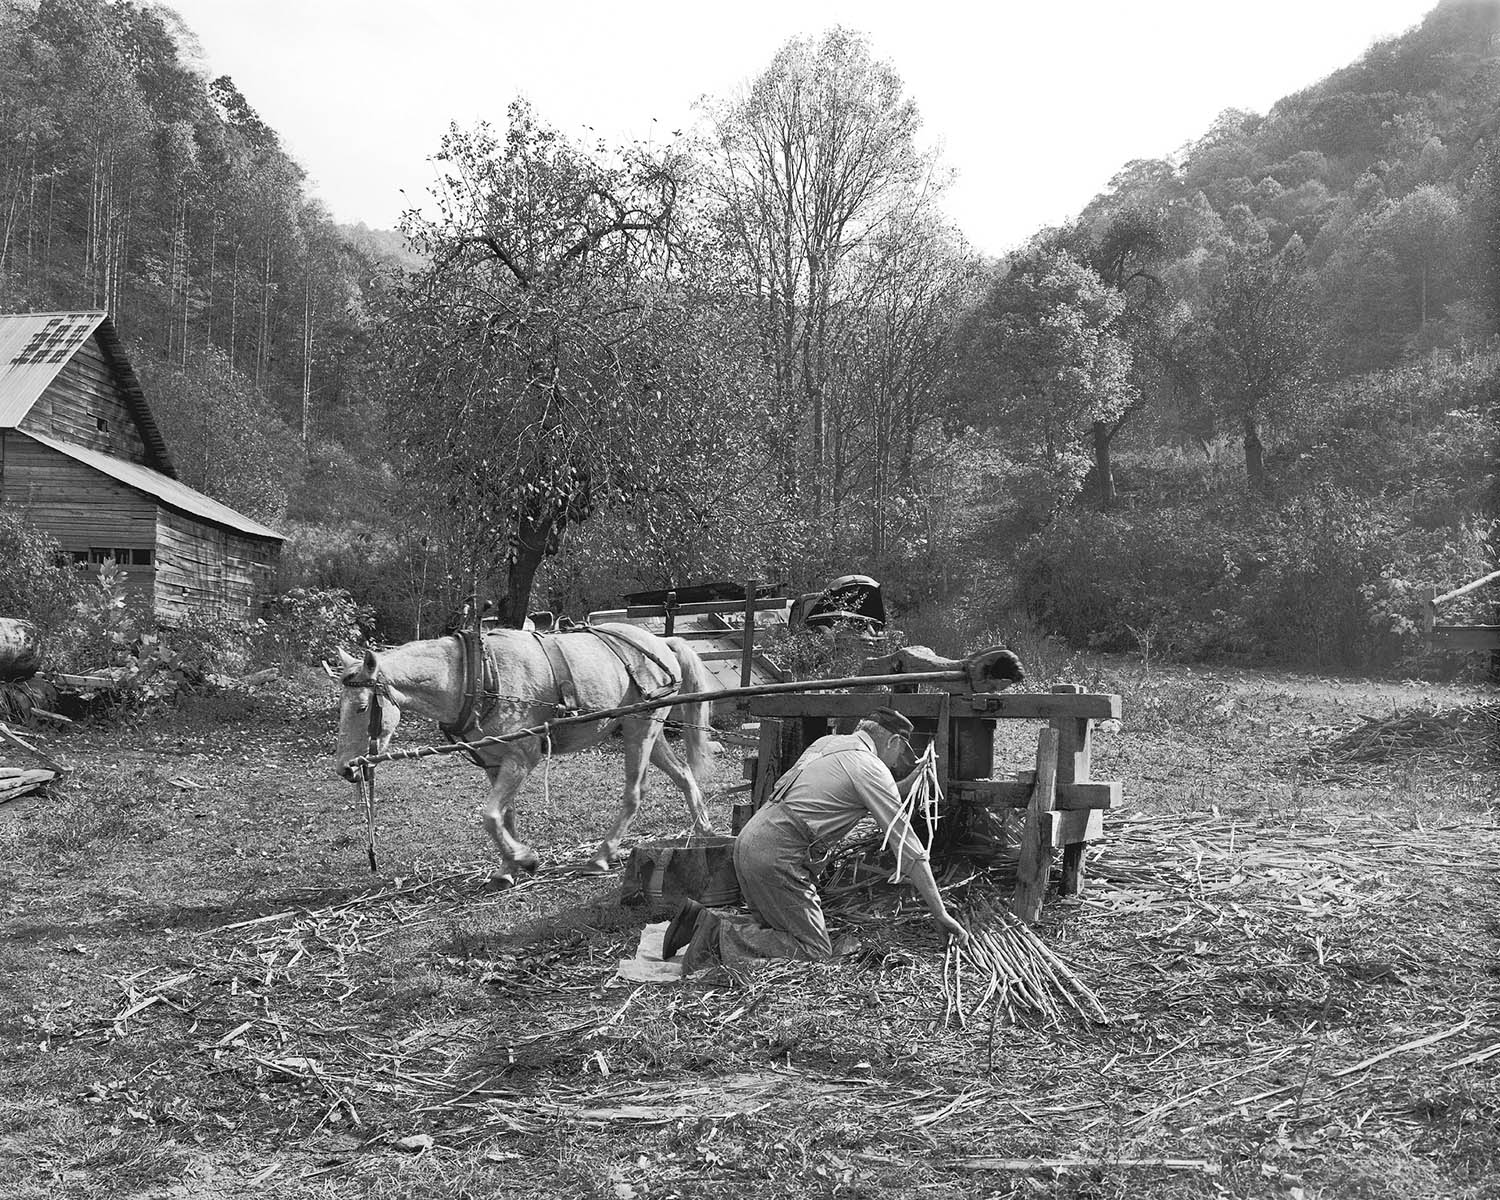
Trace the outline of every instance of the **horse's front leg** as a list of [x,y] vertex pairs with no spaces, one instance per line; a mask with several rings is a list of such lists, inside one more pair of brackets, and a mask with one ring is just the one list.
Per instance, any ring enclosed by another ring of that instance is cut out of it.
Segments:
[[585,865],[585,870],[601,872],[606,871],[619,860],[621,843],[639,806],[643,791],[643,784],[653,745],[662,728],[662,719],[649,717],[623,720],[622,731],[626,751],[625,782],[620,808],[613,825],[593,855]]
[[531,771],[533,764],[520,756],[508,756],[498,767],[486,769],[491,785],[481,823],[499,850],[502,861],[500,869],[491,875],[491,885],[507,888],[515,883],[517,870],[534,872],[539,862],[535,850],[517,836],[513,804],[514,798]]
[[663,735],[655,739],[650,756],[651,763],[661,769],[682,792],[695,833],[702,836],[711,835],[714,831],[708,815],[701,788],[690,770],[686,769],[669,744],[666,737]]

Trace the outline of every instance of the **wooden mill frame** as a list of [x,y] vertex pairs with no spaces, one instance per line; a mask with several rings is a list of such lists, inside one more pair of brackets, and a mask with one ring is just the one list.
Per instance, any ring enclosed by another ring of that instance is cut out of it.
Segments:
[[[768,802],[775,781],[809,744],[828,733],[848,730],[877,707],[893,707],[913,721],[919,747],[934,743],[946,819],[970,810],[1027,810],[1013,911],[1027,921],[1036,922],[1050,875],[1054,850],[1062,850],[1061,894],[1069,896],[1082,892],[1088,844],[1102,837],[1104,812],[1120,804],[1121,784],[1091,779],[1092,734],[1096,721],[1121,718],[1121,699],[1117,694],[1087,693],[1075,685],[1060,685],[1045,693],[982,693],[970,694],[895,692],[766,695],[749,699],[749,714],[760,722],[757,752],[744,763],[750,798],[735,806],[733,827],[736,834],[755,811]],[[1037,767],[1008,778],[993,778],[995,730],[1000,719],[1046,722],[1038,741]]]

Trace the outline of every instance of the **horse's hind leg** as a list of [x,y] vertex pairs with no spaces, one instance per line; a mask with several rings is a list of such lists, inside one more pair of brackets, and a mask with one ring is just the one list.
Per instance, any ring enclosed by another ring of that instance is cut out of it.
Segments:
[[508,756],[499,767],[486,769],[491,785],[481,823],[496,845],[502,860],[501,868],[492,874],[491,881],[495,886],[506,887],[514,884],[517,869],[530,873],[537,868],[538,860],[535,850],[517,836],[513,800],[534,765],[521,756]]
[[678,758],[664,734],[656,739],[652,747],[650,759],[651,763],[661,769],[681,791],[696,833],[703,835],[713,834],[713,829],[706,808],[703,795],[697,780]]
[[639,806],[643,791],[643,784],[653,745],[661,731],[663,719],[658,717],[640,717],[623,720],[621,724],[626,753],[625,782],[620,809],[612,827],[584,868],[600,872],[608,870],[620,858],[620,845]]

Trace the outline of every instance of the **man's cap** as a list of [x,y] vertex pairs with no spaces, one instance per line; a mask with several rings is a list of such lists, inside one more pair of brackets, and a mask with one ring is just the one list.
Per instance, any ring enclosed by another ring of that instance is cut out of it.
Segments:
[[880,725],[888,731],[904,736],[908,735],[913,732],[914,726],[910,719],[896,709],[889,707],[880,707],[875,709],[864,718]]

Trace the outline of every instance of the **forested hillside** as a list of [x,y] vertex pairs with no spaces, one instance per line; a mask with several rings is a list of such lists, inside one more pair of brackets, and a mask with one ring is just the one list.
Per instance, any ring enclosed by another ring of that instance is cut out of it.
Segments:
[[1085,647],[1376,670],[1431,668],[1415,636],[1419,588],[1480,575],[1494,559],[1496,382],[1500,375],[1500,7],[1491,0],[1445,0],[1419,26],[1260,115],[1230,111],[1177,155],[1127,163],[1105,192],[998,263],[983,261],[937,208],[944,168],[924,146],[918,99],[861,35],[842,29],[788,43],[757,77],[702,103],[700,133],[668,145],[579,146],[522,103],[433,147],[436,194],[395,233],[333,226],[248,98],[198,59],[169,9],[103,0],[0,0],[0,308],[104,307],[116,314],[188,482],[290,531],[284,583],[346,587],[375,608],[382,637],[429,631],[471,590],[494,596],[511,620],[542,606],[576,614],[636,587],[746,574],[802,588],[852,569],[880,575],[908,627],[951,648],[1032,626]]
[[184,480],[274,525],[286,518],[289,495],[337,413],[362,403],[354,373],[371,328],[380,245],[336,228],[305,188],[304,174],[228,77],[211,75],[191,58],[192,36],[166,7],[95,0],[5,0],[0,5],[0,311],[92,308],[109,310],[123,333]]

